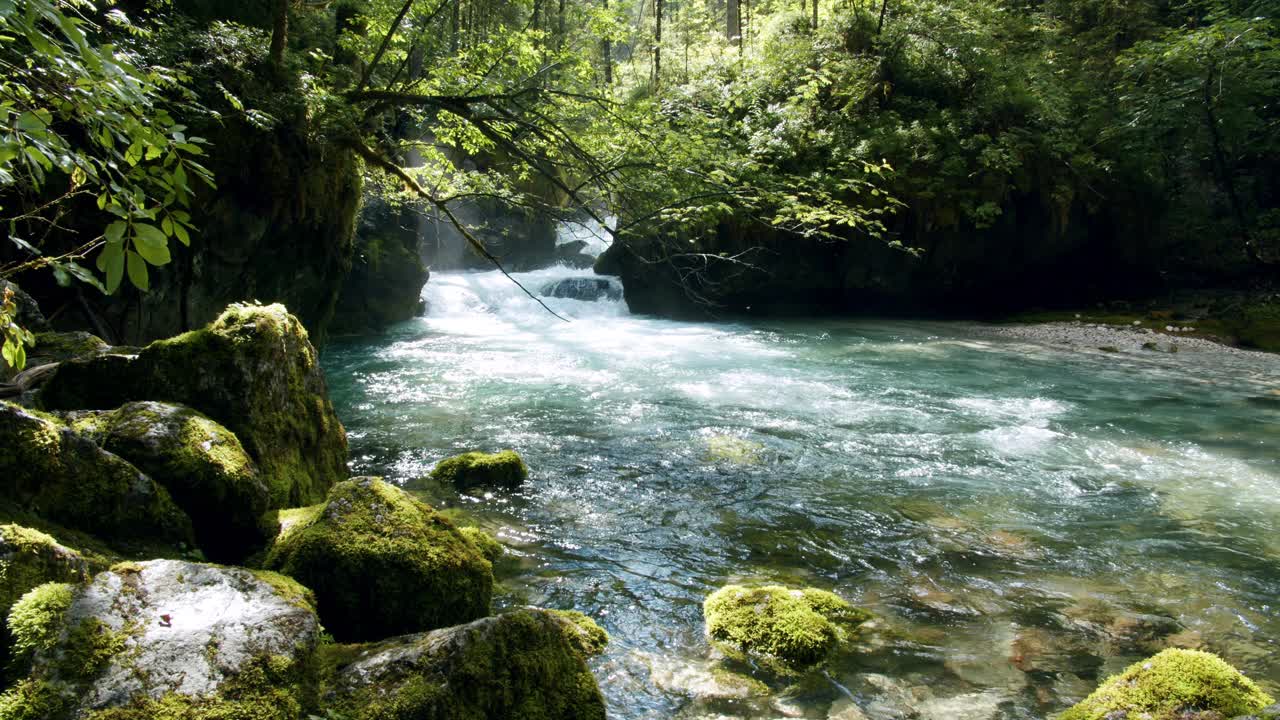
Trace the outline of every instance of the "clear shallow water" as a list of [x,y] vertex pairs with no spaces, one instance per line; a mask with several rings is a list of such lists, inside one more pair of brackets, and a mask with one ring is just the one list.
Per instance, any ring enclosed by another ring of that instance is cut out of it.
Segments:
[[[834,717],[852,700],[872,718],[1042,718],[1087,694],[1101,677],[1171,643],[1221,652],[1275,694],[1280,680],[1280,356],[1194,353],[1126,355],[1058,350],[996,337],[981,327],[941,323],[845,321],[696,324],[631,317],[622,303],[547,299],[570,323],[557,321],[495,273],[436,274],[425,292],[430,312],[377,340],[332,344],[324,357],[334,400],[351,438],[354,471],[404,481],[423,476],[442,457],[472,449],[518,448],[532,468],[531,479],[519,493],[472,497],[429,486],[434,504],[465,510],[516,550],[501,569],[499,603],[581,609],[600,620],[614,640],[595,667],[614,719]],[[757,698],[720,674],[702,634],[701,601],[713,589],[732,581],[800,583],[833,590],[883,617],[861,652],[837,660],[829,671]],[[532,290],[575,271],[551,269],[517,276]]]

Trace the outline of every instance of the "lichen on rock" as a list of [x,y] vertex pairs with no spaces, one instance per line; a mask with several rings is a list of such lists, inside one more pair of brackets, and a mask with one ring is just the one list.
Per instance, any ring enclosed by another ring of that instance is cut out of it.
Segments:
[[280,579],[264,579],[247,570],[175,561],[120,564],[82,587],[51,583],[33,590],[16,605],[9,621],[20,648],[31,657],[29,675],[0,699],[0,719],[42,717],[48,720],[114,720],[224,718],[296,720],[310,700],[309,668],[321,631],[305,590],[288,581],[289,592],[282,591]]
[[64,363],[42,391],[41,400],[47,408],[60,410],[113,409],[130,401],[151,400],[188,405],[232,431],[258,467],[270,493],[270,506],[275,508],[319,502],[330,485],[346,477],[347,443],[345,432],[333,409],[316,353],[302,324],[281,305],[233,304],[210,326],[150,344],[135,356],[105,355]]
[[1216,713],[1215,717],[1231,718],[1261,711],[1275,701],[1250,680],[1216,655],[1197,650],[1168,649],[1146,660],[1133,664],[1122,673],[1108,679],[1089,697],[1058,716],[1056,720],[1110,720],[1117,717],[1156,720],[1174,720],[1186,717],[1191,713]]
[[521,457],[513,450],[504,450],[497,453],[488,454],[479,452],[471,452],[441,460],[430,474],[433,480],[451,484],[461,491],[477,487],[498,487],[508,489],[517,488],[528,477],[528,469]]
[[134,402],[112,411],[87,411],[68,414],[71,426],[94,439],[105,449],[124,458],[166,488],[192,521],[198,545],[209,559],[219,562],[238,562],[266,544],[271,535],[261,520],[270,503],[270,491],[237,437],[228,429],[188,407],[156,402]]
[[519,718],[523,720],[602,720],[606,717],[603,699],[582,654],[579,624],[550,611],[523,609],[420,635],[406,636],[359,648],[333,648],[321,698],[321,706],[348,720],[381,720],[420,718],[439,720],[470,720],[474,718]]
[[94,534],[124,548],[158,542],[172,546],[189,546],[194,543],[190,521],[173,501],[168,492],[136,468],[53,417],[0,400],[0,493],[5,501],[46,518]]
[[265,567],[290,575],[315,591],[324,624],[335,637],[345,642],[369,640],[442,627],[473,620],[489,613],[493,581],[492,566],[473,542],[443,516],[398,488],[375,478],[357,478],[333,486],[323,506],[283,513],[289,521],[266,556]]
[[848,639],[857,627],[871,618],[871,614],[826,591],[809,588],[800,589],[781,586],[748,587],[729,585],[712,594],[703,602],[707,634],[712,640],[733,651],[777,660],[787,669],[801,669],[821,662]]

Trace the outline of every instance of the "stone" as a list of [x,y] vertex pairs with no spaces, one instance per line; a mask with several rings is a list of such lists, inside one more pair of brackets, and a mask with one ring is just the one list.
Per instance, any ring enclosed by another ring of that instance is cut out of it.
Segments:
[[[0,615],[7,617],[12,606],[24,595],[36,587],[48,583],[75,583],[86,581],[90,574],[90,562],[77,551],[63,546],[51,536],[37,530],[13,524],[0,525]],[[0,630],[0,667],[7,666],[11,641],[6,624]]]
[[135,356],[106,355],[63,363],[41,392],[43,406],[53,410],[112,409],[131,401],[153,400],[190,406],[233,432],[258,467],[270,493],[270,507],[279,508],[319,502],[330,485],[347,477],[347,443],[345,431],[333,410],[316,353],[302,324],[282,306],[233,304],[210,326],[148,345]]
[[579,626],[552,612],[534,609],[520,609],[505,614],[423,634],[405,636],[359,648],[333,648],[321,704],[337,716],[351,720],[379,720],[383,718],[430,718],[434,720],[470,720],[480,718],[534,720],[605,720],[605,704],[576,638],[581,631]]
[[617,281],[610,278],[589,276],[563,279],[546,285],[542,287],[540,294],[547,297],[570,299],[591,302],[606,300],[616,301],[622,299],[623,291]]
[[[50,720],[141,720],[201,717],[297,718],[301,713],[305,672],[321,633],[310,593],[293,581],[274,574],[170,560],[126,563],[98,575],[87,586],[48,584],[33,590],[16,605],[10,620],[20,647],[31,654],[29,676],[0,699],[0,717],[44,717]],[[26,712],[44,711],[42,715],[10,715],[5,711],[21,702],[38,704]]]
[[122,549],[159,544],[171,547],[194,546],[194,538],[190,520],[174,502],[168,491],[120,457],[97,446],[92,439],[73,430],[59,419],[0,400],[0,499],[41,517],[96,535]]
[[859,626],[871,618],[870,613],[829,592],[810,588],[790,588],[782,586],[746,587],[731,584],[711,594],[703,603],[707,635],[714,641],[738,652],[775,659],[786,669],[802,669],[819,663],[849,639]]
[[323,504],[284,514],[287,525],[268,552],[265,565],[297,579],[315,591],[324,625],[338,639],[345,642],[373,640],[399,634],[429,630],[474,620],[489,613],[493,584],[492,567],[479,548],[446,518],[398,488],[375,478],[357,478],[334,486]]
[[1213,712],[1227,718],[1259,712],[1276,702],[1250,680],[1220,658],[1210,653],[1192,650],[1170,649],[1132,665],[1122,673],[1107,680],[1091,695],[1059,716],[1058,720],[1110,720],[1120,712],[1133,717],[1140,715],[1151,720],[1182,720],[1186,711]]
[[412,206],[394,207],[375,194],[367,193],[357,225],[354,257],[351,270],[344,279],[341,293],[330,328],[331,334],[362,334],[381,331],[392,324],[410,319],[421,313],[423,287],[428,282],[430,274],[419,252],[418,243],[418,225],[422,221],[421,210]]
[[507,489],[517,489],[528,476],[528,469],[520,456],[514,450],[504,450],[497,453],[489,454],[478,452],[471,452],[441,460],[432,471],[430,477],[434,480],[450,484],[461,490],[466,490],[476,487],[497,487]]
[[73,427],[94,438],[103,448],[129,461],[168,490],[178,505],[192,520],[197,543],[208,558],[217,562],[237,563],[265,545],[275,532],[261,520],[270,503],[270,491],[237,437],[223,426],[187,407],[150,401],[129,403],[116,410],[79,412],[67,415]]

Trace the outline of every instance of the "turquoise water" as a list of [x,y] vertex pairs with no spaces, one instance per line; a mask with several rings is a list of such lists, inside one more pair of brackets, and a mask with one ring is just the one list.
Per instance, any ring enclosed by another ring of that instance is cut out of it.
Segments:
[[[629,316],[622,302],[547,301],[573,322],[558,322],[495,273],[434,275],[426,291],[430,313],[376,340],[333,343],[324,358],[337,408],[350,434],[354,471],[402,482],[424,476],[441,457],[472,449],[516,448],[531,466],[531,478],[518,493],[466,496],[427,485],[432,503],[464,512],[513,548],[500,568],[499,606],[526,604],[583,610],[609,630],[614,642],[594,667],[614,718],[855,718],[850,702],[871,718],[1040,718],[1087,695],[1100,678],[1170,644],[1216,650],[1275,694],[1280,683],[1280,356],[1199,352],[1124,354],[1062,350],[1003,338],[980,326],[944,323],[848,321],[693,324]],[[701,602],[716,587],[738,581],[795,583],[831,589],[881,616],[857,651],[837,658],[825,673],[756,686],[729,677],[702,635]],[[553,269],[516,276],[534,289],[573,271]]]

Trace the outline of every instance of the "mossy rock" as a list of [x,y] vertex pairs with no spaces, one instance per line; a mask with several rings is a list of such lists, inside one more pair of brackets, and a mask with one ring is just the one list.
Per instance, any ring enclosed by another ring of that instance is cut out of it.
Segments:
[[[7,617],[14,604],[26,593],[46,583],[76,583],[88,580],[91,570],[91,562],[76,551],[59,544],[53,537],[37,530],[13,524],[0,525],[0,616]],[[0,668],[8,668],[12,641],[6,624],[0,631]]]
[[477,487],[496,487],[515,490],[527,477],[529,471],[520,456],[514,450],[504,450],[497,453],[489,454],[478,452],[471,452],[445,459],[438,463],[431,473],[432,480],[451,484],[461,491]]
[[289,523],[266,556],[265,566],[289,575],[315,591],[324,625],[338,639],[345,642],[369,640],[463,623],[488,614],[493,588],[492,566],[478,547],[447,519],[398,488],[375,478],[358,478],[333,486],[324,505],[284,514]]
[[97,446],[91,439],[72,430],[58,419],[0,400],[0,494],[7,501],[45,518],[96,535],[123,548],[154,542],[190,547],[194,545],[191,523],[166,490],[129,463]]
[[1056,720],[1112,720],[1116,718],[1142,718],[1146,720],[1179,720],[1191,713],[1218,713],[1218,717],[1229,718],[1258,712],[1275,702],[1254,683],[1216,655],[1196,650],[1168,649],[1146,660],[1133,664],[1122,673],[1108,679],[1089,697],[1058,716]]
[[849,639],[859,626],[871,618],[871,613],[854,606],[830,592],[809,588],[800,589],[781,586],[748,587],[729,585],[711,594],[704,603],[707,636],[729,650],[776,660],[786,669],[798,670],[820,663]]
[[316,353],[302,324],[282,306],[234,304],[209,326],[149,345],[136,356],[106,355],[64,363],[43,388],[40,399],[46,408],[59,410],[112,409],[131,401],[149,400],[175,403],[192,407],[233,432],[257,466],[270,492],[270,507],[277,508],[320,502],[329,486],[347,476],[348,449],[345,431],[333,410]]
[[489,533],[479,528],[470,526],[464,526],[459,528],[460,533],[491,563],[495,563],[504,556],[505,548],[501,543]]
[[29,669],[27,676],[0,699],[0,720],[34,717],[50,720],[300,720],[306,707],[314,706],[314,654],[321,634],[310,593],[292,580],[238,569],[175,561],[120,564],[83,585],[49,583],[32,590],[16,604],[8,619],[17,648]]
[[1244,305],[1226,314],[1223,319],[1224,326],[1235,336],[1238,343],[1245,347],[1274,352],[1280,352],[1280,299],[1267,302],[1256,302]]
[[418,718],[437,720],[519,719],[524,720],[603,720],[606,716],[605,705],[594,678],[583,657],[580,625],[551,611],[522,609],[463,625],[361,647],[334,647],[323,651],[329,661],[322,692],[324,710],[347,720],[382,720]]
[[158,402],[134,402],[113,411],[92,411],[72,413],[67,417],[72,427],[91,437],[105,449],[125,459],[163,485],[192,520],[197,542],[209,560],[236,563],[267,544],[273,533],[261,519],[270,504],[270,493],[256,466],[234,434],[221,425],[190,408]]
[[28,367],[54,362],[62,362],[79,358],[92,357],[109,351],[111,347],[99,337],[83,331],[71,332],[44,332],[36,335],[36,345],[28,351]]

